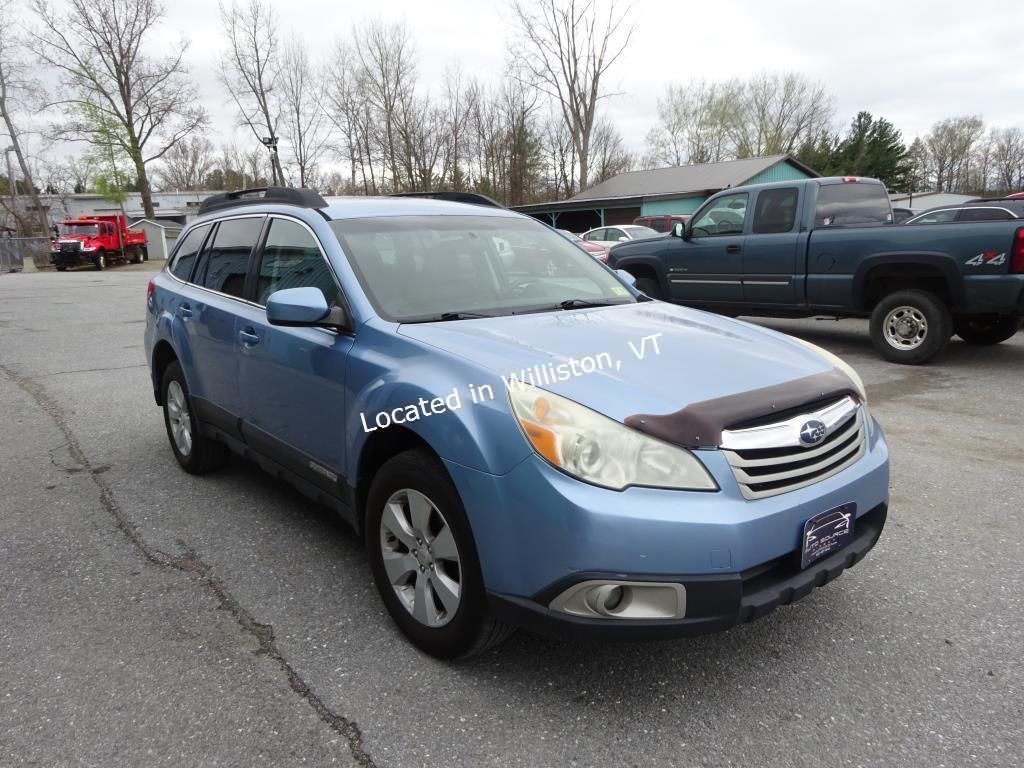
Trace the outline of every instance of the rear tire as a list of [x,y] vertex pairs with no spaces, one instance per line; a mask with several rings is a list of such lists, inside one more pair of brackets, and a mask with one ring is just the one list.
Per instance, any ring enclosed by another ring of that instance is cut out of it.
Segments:
[[987,346],[998,344],[1011,338],[1021,329],[1022,321],[1020,317],[983,317],[959,316],[954,321],[954,331],[962,340],[970,344]]
[[190,396],[180,363],[176,360],[169,364],[165,370],[162,383],[162,396],[165,425],[172,450],[180,466],[189,474],[205,474],[222,468],[230,456],[226,445],[202,436],[199,432]]
[[67,266],[65,265],[57,265],[56,268],[57,271],[63,272],[67,270]]
[[653,299],[660,300],[664,299],[661,287],[656,279],[643,277],[636,279],[635,288]]
[[514,628],[489,617],[481,570],[469,521],[457,492],[441,462],[424,450],[410,450],[393,457],[380,468],[372,480],[367,502],[365,537],[372,574],[382,599],[393,621],[410,641],[426,653],[442,659],[469,658],[503,641]]
[[938,296],[927,291],[915,290],[901,290],[888,295],[875,306],[870,319],[870,336],[876,351],[886,360],[900,364],[917,365],[930,361],[946,347],[952,334],[952,317],[949,310]]
[[132,254],[131,263],[138,264],[143,262],[143,256],[142,251],[138,249],[134,249]]

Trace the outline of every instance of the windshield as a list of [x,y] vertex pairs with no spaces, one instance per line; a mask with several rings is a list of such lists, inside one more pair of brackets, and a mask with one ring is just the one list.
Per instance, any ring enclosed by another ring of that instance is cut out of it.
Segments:
[[64,222],[59,225],[59,233],[63,235],[94,236],[99,234],[99,227],[95,224],[82,224],[71,222]]
[[355,270],[363,288],[376,311],[387,320],[399,322],[439,320],[447,313],[497,315],[531,311],[559,310],[561,302],[634,303],[634,298],[616,277],[586,253],[540,223],[524,218],[472,216],[399,216],[336,220],[331,225]]
[[658,236],[660,233],[654,229],[646,226],[631,225],[620,227],[633,239],[643,239]]

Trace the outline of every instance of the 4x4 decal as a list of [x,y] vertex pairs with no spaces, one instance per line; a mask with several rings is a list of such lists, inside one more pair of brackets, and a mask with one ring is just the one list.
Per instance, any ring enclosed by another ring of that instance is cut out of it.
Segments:
[[998,266],[1006,263],[1006,253],[987,252],[978,254],[964,263],[968,266]]

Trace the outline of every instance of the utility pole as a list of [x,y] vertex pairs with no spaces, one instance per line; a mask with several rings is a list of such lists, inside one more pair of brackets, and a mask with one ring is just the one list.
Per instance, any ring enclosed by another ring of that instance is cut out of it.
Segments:
[[15,151],[15,146],[8,146],[4,151],[8,178],[10,202],[10,211],[11,215],[14,219],[16,226],[18,221],[16,210],[16,198],[15,181],[10,157],[10,153]]
[[276,186],[283,186],[284,182],[283,178],[279,180],[277,170],[279,164],[278,159],[278,139],[275,135],[274,137],[265,137],[261,138],[261,142],[267,147],[271,154],[272,185]]

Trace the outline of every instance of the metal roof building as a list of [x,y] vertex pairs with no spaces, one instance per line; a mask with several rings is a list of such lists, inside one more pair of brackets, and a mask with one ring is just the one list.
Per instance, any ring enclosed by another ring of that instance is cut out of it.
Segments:
[[693,213],[709,196],[721,190],[739,185],[819,177],[815,171],[786,154],[714,163],[664,168],[623,173],[596,185],[564,201],[517,206],[514,210],[531,215],[557,227],[579,232],[598,226],[629,223],[638,216]]

